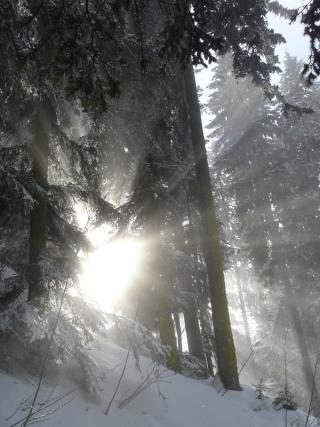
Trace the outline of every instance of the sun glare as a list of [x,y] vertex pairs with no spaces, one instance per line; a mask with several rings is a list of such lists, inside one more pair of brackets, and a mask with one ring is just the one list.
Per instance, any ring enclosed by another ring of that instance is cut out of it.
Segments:
[[84,294],[105,309],[112,309],[114,305],[124,292],[131,284],[138,272],[141,255],[141,246],[138,242],[127,239],[118,239],[100,244],[95,251],[91,253],[83,263],[80,284]]

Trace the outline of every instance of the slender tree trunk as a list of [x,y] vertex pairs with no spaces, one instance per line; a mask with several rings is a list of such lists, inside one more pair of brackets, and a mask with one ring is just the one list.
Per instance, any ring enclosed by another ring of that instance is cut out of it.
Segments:
[[[206,307],[204,311],[203,306],[199,305],[199,321],[201,329],[200,332],[201,341],[202,345],[202,349],[207,367],[208,372],[212,377],[214,374],[214,369],[212,361],[212,353],[206,349],[205,351],[206,343],[204,339],[204,335],[205,331],[209,336],[208,326],[209,326],[211,331],[211,323],[208,325],[206,317],[205,312],[207,309],[207,302]],[[192,215],[191,210],[190,201],[187,193],[186,192],[187,201],[187,205],[189,224],[189,234],[188,238],[189,242],[189,250],[193,253],[194,259],[200,262],[199,258],[199,254],[197,246],[195,239],[195,234]],[[210,333],[210,337],[208,336],[206,337],[212,342],[214,342],[214,338],[213,333]],[[206,285],[205,292],[207,298],[208,296],[208,290]],[[206,284],[207,284],[207,276],[203,278]]]
[[178,372],[181,370],[180,361],[176,341],[174,325],[173,320],[171,315],[169,295],[168,283],[162,272],[155,277],[155,291],[158,308],[159,320],[159,329],[161,342],[162,344],[170,347],[170,352],[166,363],[168,368]]
[[195,301],[193,296],[191,296],[189,302],[189,307],[183,312],[185,324],[189,353],[198,358],[203,360],[204,358],[199,324],[197,316],[197,311]]
[[[47,297],[47,291],[43,282],[41,270],[40,259],[46,245],[47,208],[47,202],[44,197],[40,196],[31,214],[30,225],[29,250],[29,277],[28,300],[31,300],[36,297]],[[49,123],[45,108],[46,108],[41,102],[37,102],[35,109],[35,116],[31,124],[32,134],[31,154],[33,162],[33,166],[32,170],[33,176],[39,185],[45,190],[47,189],[48,169],[49,130]]]
[[317,380],[314,377],[314,368],[312,365],[310,357],[308,352],[308,348],[303,328],[294,293],[291,287],[292,285],[292,281],[286,284],[287,301],[287,305],[289,314],[296,338],[297,346],[299,349],[301,355],[304,379],[309,393],[313,390],[312,406],[314,415],[318,416],[320,412],[320,398],[316,383],[313,382]]
[[[205,355],[205,359],[208,371],[208,372],[212,377],[214,374],[214,372],[212,360],[212,356],[210,352],[205,350],[204,355]],[[202,333],[204,333],[204,331],[207,331],[207,323],[205,314],[204,310],[200,307],[199,314],[201,315],[199,316]],[[213,337],[210,337],[210,339],[213,339]]]
[[177,337],[178,349],[179,353],[182,353],[182,334],[180,321],[179,314],[176,310],[174,313],[174,320],[176,332]]
[[179,355],[176,341],[174,324],[171,314],[171,307],[169,293],[169,287],[170,281],[167,273],[170,260],[162,248],[160,232],[163,218],[163,204],[155,197],[153,188],[157,181],[157,171],[155,163],[150,153],[145,157],[138,173],[137,180],[138,188],[143,189],[144,195],[142,202],[145,222],[144,235],[147,246],[147,256],[151,265],[149,281],[154,284],[155,297],[158,310],[160,339],[162,344],[170,347],[170,352],[167,361],[168,368],[178,372],[181,370]]
[[[187,212],[189,224],[187,236],[188,241],[188,245],[186,245],[188,249],[188,254],[193,256],[196,261],[200,263],[198,247],[195,233],[190,200],[188,190],[186,190],[186,198]],[[208,331],[207,322],[206,317],[204,313],[203,306],[199,305],[199,323],[201,328],[200,331],[200,337],[202,346],[202,350],[207,367],[208,372],[212,377],[214,373],[212,360],[212,356],[211,352],[204,349],[206,345],[204,339],[204,331]],[[199,279],[198,275],[199,273],[197,270],[194,274],[198,281]],[[214,341],[213,332],[210,336],[210,340],[213,342]],[[205,291],[206,299],[208,296],[207,287],[206,285]],[[203,279],[207,285],[207,275]],[[199,283],[196,283],[196,287],[200,285]],[[207,303],[206,308],[207,310]],[[210,327],[211,330],[211,324]]]
[[231,327],[224,278],[223,263],[220,245],[218,222],[216,218],[211,185],[203,130],[194,74],[191,63],[185,72],[185,81],[186,97],[188,105],[192,142],[195,160],[196,173],[198,184],[198,193],[200,210],[203,232],[203,250],[208,276],[210,297],[213,311],[213,321],[215,336],[218,370],[220,378],[226,389],[236,390],[240,390],[236,356]]
[[[234,264],[234,273],[236,280],[237,287],[239,299],[240,308],[242,316],[244,326],[245,336],[249,350],[250,349],[252,348],[252,344],[249,325],[246,307],[245,306],[244,296],[242,284],[240,277],[240,270],[237,265],[237,261],[235,261]],[[225,210],[226,202],[224,196],[222,196],[222,205],[223,203],[222,210],[223,216],[227,225],[229,225],[229,216],[227,210],[226,208]],[[229,237],[228,235],[227,238]]]
[[[187,301],[187,306],[183,310],[189,353],[198,358],[204,360],[204,356],[203,352],[200,328],[198,318],[196,300],[193,287],[191,274],[188,273],[184,275],[184,289],[188,296]],[[175,245],[177,249],[186,254],[191,255],[187,246],[185,242],[185,232],[181,223],[177,223],[175,229]]]
[[[181,370],[180,361],[175,334],[175,330],[171,312],[171,307],[169,293],[169,287],[170,283],[167,272],[169,260],[164,251],[161,244],[160,227],[161,208],[155,204],[152,208],[153,215],[150,220],[148,238],[150,242],[150,248],[153,271],[152,278],[150,278],[154,284],[156,302],[158,307],[159,327],[160,338],[162,344],[170,347],[170,352],[166,363],[168,368],[178,372]],[[155,202],[152,199],[152,204]]]
[[[300,316],[296,299],[295,293],[293,288],[294,284],[290,276],[290,272],[287,265],[285,263],[285,255],[277,253],[273,256],[279,260],[280,260],[279,273],[280,277],[283,277],[284,292],[285,294],[285,300],[290,318],[291,324],[295,334],[297,346],[301,355],[302,360],[303,374],[305,381],[307,390],[311,393],[313,388],[313,397],[312,401],[313,413],[318,416],[320,409],[320,396],[315,382],[313,387],[314,377],[314,369],[311,362]],[[279,229],[278,223],[275,221],[271,207],[272,196],[269,202],[266,213],[267,219],[272,225],[272,236],[275,242],[277,242],[280,248],[279,242],[286,241]]]
[[159,321],[158,325],[159,329],[161,343],[166,346],[170,346],[170,352],[168,356],[166,364],[168,368],[178,372],[181,370],[179,355],[177,347],[174,324],[172,319],[169,292],[170,281],[166,272],[170,261],[166,255],[161,245],[159,214],[159,210],[155,207],[151,209],[154,213],[150,220],[148,227],[151,233],[147,233],[147,238],[150,243],[148,249],[151,257],[152,273],[152,277],[150,277],[150,282],[154,283],[155,297],[158,310],[158,315]]
[[247,343],[249,349],[252,349],[252,344],[250,330],[248,319],[244,298],[242,285],[238,268],[235,268],[235,273],[236,279],[239,298],[240,307],[242,315],[244,325],[245,335]]

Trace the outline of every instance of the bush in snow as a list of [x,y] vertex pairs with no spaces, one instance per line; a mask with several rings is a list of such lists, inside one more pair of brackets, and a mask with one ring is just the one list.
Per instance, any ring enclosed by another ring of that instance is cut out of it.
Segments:
[[[159,340],[141,325],[135,321],[124,317],[102,312],[71,293],[61,294],[59,299],[55,291],[49,300],[49,304],[43,305],[39,308],[28,302],[23,302],[19,304],[13,304],[7,309],[0,313],[0,343],[2,350],[0,357],[0,366],[4,369],[9,370],[14,369],[16,365],[21,366],[37,376],[44,359],[48,366],[62,365],[71,359],[76,360],[81,368],[82,376],[80,383],[83,388],[95,397],[100,388],[98,382],[102,379],[95,361],[85,351],[89,343],[98,335],[104,336],[108,328],[113,325],[125,339],[125,343],[129,345],[136,361],[136,366],[139,370],[139,353],[146,351],[157,364],[165,363],[167,357],[168,349],[160,344]],[[60,312],[62,295],[63,299]]]
[[[84,346],[90,342],[98,331],[103,329],[106,322],[93,307],[70,295],[66,294],[59,314],[59,306],[62,298],[50,298],[49,303],[40,308],[28,302],[23,302],[19,304],[13,304],[7,309],[0,313],[0,339],[3,349],[0,360],[2,367],[10,369],[11,365],[18,364],[36,374],[45,354],[48,350],[48,363],[61,364],[72,357],[77,358]],[[53,336],[51,337],[58,315],[59,317]]]
[[208,378],[208,371],[205,362],[188,353],[182,353],[180,356],[181,363],[182,369],[182,373],[183,375],[195,378]]
[[273,405],[276,410],[282,410],[280,409],[291,410],[296,410],[298,406],[296,402],[295,401],[293,394],[289,391],[288,390],[284,390],[279,392],[273,401]]
[[139,362],[139,352],[147,351],[152,360],[158,364],[165,364],[170,351],[169,347],[160,344],[160,340],[156,337],[148,330],[146,328],[136,321],[123,316],[113,315],[108,317],[114,322],[117,329],[126,340],[130,346],[136,361],[136,365],[137,369],[140,369]]
[[265,394],[265,393],[268,389],[264,382],[263,378],[260,378],[258,384],[254,384],[255,388],[256,398],[259,400],[263,400],[267,398],[267,397]]

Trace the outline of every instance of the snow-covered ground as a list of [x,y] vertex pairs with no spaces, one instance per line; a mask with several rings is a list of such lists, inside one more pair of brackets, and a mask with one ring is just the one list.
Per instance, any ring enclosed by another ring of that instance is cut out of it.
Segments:
[[[35,423],[49,427],[164,427],[280,427],[286,426],[285,410],[277,411],[273,409],[270,399],[256,400],[254,388],[244,386],[242,392],[223,392],[218,384],[212,385],[209,380],[197,380],[178,375],[161,368],[160,375],[155,371],[150,376],[150,381],[158,379],[155,383],[146,388],[123,408],[117,406],[133,393],[152,370],[153,363],[145,357],[140,358],[141,372],[136,369],[134,357],[130,356],[124,376],[108,415],[104,413],[113,394],[119,379],[127,352],[106,339],[100,339],[93,343],[87,353],[97,362],[97,372],[102,373],[103,378],[99,380],[99,388],[95,399],[79,388],[82,373],[78,366],[72,364],[49,373],[42,384],[32,418],[28,425]],[[15,377],[0,371],[0,427],[21,426],[30,406],[35,391],[37,380],[23,373]],[[306,415],[299,411],[287,411],[287,426],[304,427]]]

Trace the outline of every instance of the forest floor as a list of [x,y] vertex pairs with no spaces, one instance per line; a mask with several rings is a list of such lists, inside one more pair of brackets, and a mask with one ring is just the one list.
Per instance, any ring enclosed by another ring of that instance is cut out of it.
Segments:
[[[127,351],[105,339],[99,339],[93,343],[87,351],[91,358],[95,360],[97,366],[84,375],[86,369],[73,362],[48,373],[42,383],[33,414],[27,426],[37,423],[49,427],[161,427],[286,427],[305,427],[306,415],[300,411],[287,411],[287,418],[284,410],[277,411],[273,408],[271,399],[257,400],[254,389],[249,386],[243,386],[243,392],[223,392],[220,385],[212,384],[212,380],[198,380],[176,374],[163,368],[159,372],[148,358],[140,357],[141,372],[136,368],[135,359],[130,355],[119,389],[107,415],[105,411],[113,395],[122,372]],[[14,375],[0,371],[0,427],[22,426],[34,395],[38,379],[23,372]],[[82,391],[81,383],[84,377],[93,378],[96,372],[103,376],[97,381],[87,381],[87,386],[91,389],[91,393]],[[148,378],[151,384],[139,393]],[[130,395],[137,390],[137,396],[130,401]],[[92,397],[95,388],[96,398]],[[124,399],[129,398],[129,402]]]

